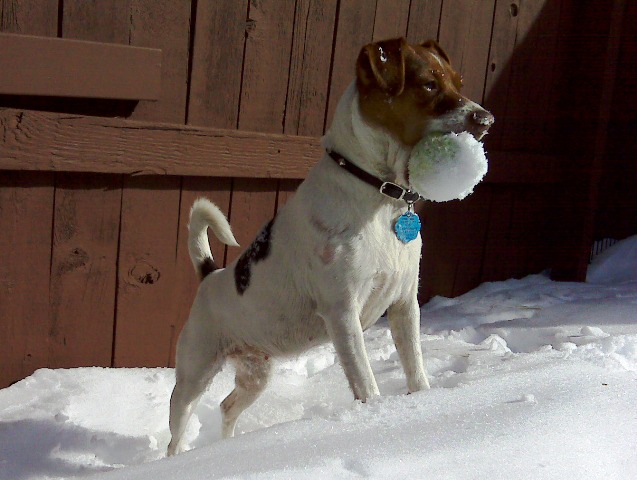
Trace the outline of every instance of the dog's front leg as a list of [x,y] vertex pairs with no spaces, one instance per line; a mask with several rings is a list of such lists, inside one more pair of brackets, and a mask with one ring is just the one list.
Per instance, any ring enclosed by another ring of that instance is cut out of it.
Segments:
[[363,333],[358,314],[354,308],[344,308],[339,311],[334,309],[328,314],[322,316],[325,322],[328,333],[335,347],[338,356],[355,397],[363,402],[372,397],[379,395],[378,387],[371,368],[365,347]]
[[429,388],[429,384],[425,373],[420,340],[420,313],[416,295],[414,293],[411,297],[393,305],[388,310],[388,320],[393,339],[407,379],[408,392],[414,392]]

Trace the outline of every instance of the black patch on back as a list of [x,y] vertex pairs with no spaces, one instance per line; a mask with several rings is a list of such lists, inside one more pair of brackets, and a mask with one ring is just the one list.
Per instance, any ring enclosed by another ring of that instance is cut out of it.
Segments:
[[214,271],[219,269],[218,265],[214,261],[212,258],[208,257],[208,258],[204,259],[203,263],[200,264],[199,269],[200,277],[202,280],[208,275]]
[[271,231],[274,220],[271,220],[261,231],[254,241],[241,256],[236,263],[234,271],[235,283],[237,291],[241,296],[244,293],[250,284],[251,272],[251,268],[252,264],[264,260],[270,254]]

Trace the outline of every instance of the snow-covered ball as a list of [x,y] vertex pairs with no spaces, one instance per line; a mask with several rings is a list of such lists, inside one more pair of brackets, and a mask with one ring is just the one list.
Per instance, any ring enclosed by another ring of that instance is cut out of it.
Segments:
[[482,180],[488,169],[488,165],[483,145],[467,132],[427,136],[414,146],[408,164],[410,185],[412,189],[420,193],[425,199],[440,202],[456,199],[462,199],[473,192],[474,187]]

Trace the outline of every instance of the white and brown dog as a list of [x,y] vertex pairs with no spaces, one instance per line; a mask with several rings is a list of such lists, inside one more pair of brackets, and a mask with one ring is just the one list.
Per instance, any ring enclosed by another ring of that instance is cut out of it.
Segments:
[[180,336],[177,348],[176,385],[171,398],[169,456],[179,451],[184,429],[199,397],[227,359],[236,367],[236,387],[221,404],[224,437],[232,436],[239,415],[258,397],[268,382],[273,357],[297,354],[331,339],[356,399],[364,400],[380,394],[365,349],[363,332],[387,312],[390,329],[406,375],[409,393],[429,388],[423,362],[419,335],[420,319],[417,295],[421,240],[419,234],[412,242],[399,239],[393,226],[419,196],[410,190],[407,166],[411,148],[423,137],[435,133],[468,131],[480,139],[493,122],[493,115],[460,94],[461,81],[443,50],[433,40],[420,45],[411,45],[401,38],[366,45],[361,51],[356,66],[357,77],[342,96],[332,124],[323,141],[326,152],[291,199],[265,227],[239,259],[224,269],[217,268],[212,258],[207,235],[208,226],[225,245],[237,245],[226,218],[211,202],[200,198],[192,207],[189,229],[189,252],[194,265],[202,280],[188,320]]

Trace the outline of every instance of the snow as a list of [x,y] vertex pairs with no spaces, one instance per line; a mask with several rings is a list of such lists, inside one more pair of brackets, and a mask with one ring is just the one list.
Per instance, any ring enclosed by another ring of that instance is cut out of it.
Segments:
[[441,202],[464,198],[473,192],[476,185],[483,179],[488,169],[488,163],[482,143],[477,140],[468,132],[442,134],[440,135],[426,136],[415,145],[408,160],[409,180],[413,188],[425,198],[432,201]]
[[365,333],[368,351],[382,395],[364,404],[354,401],[331,345],[317,347],[303,355],[278,362],[273,380],[264,394],[239,420],[237,437],[221,441],[219,403],[233,386],[232,369],[223,370],[204,396],[190,424],[186,440],[192,450],[172,458],[163,458],[169,436],[167,427],[168,403],[174,379],[173,369],[101,369],[39,370],[28,378],[0,392],[0,480],[73,478],[161,480],[166,479],[353,479],[357,478],[532,479],[637,479],[637,235],[617,244],[592,262],[586,283],[557,283],[542,275],[485,284],[456,299],[436,297],[422,308],[422,342],[432,389],[407,396],[404,378],[385,320]]

